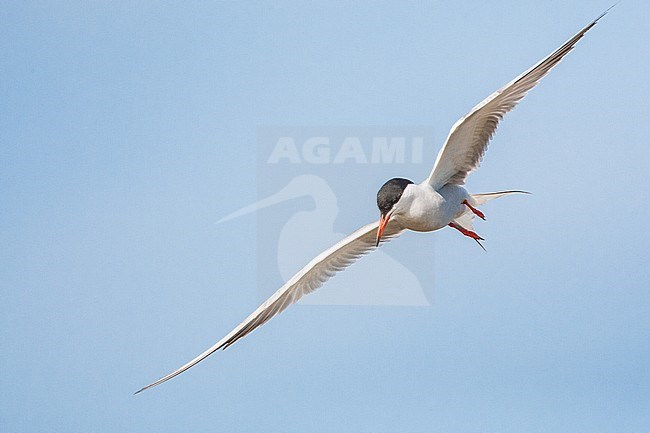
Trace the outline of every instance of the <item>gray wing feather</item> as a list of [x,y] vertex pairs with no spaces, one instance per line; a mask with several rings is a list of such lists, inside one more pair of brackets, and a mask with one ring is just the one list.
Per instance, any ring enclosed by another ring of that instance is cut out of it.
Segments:
[[518,102],[569,52],[573,49],[575,45],[607,12],[606,11],[581,30],[564,44],[547,57],[489,96],[453,125],[445,143],[438,155],[432,171],[427,181],[434,189],[438,189],[447,184],[463,185],[469,173],[478,167],[490,141],[504,115],[515,107]]
[[[376,222],[362,227],[316,257],[288,281],[257,309],[221,340],[198,356],[173,372],[142,388],[135,394],[160,384],[180,374],[197,364],[218,350],[225,349],[274,317],[299,300],[305,295],[311,293],[320,287],[330,278],[338,272],[348,267],[360,257],[375,249],[375,242],[378,223]],[[398,236],[403,230],[396,223],[390,222],[385,230],[382,242]]]

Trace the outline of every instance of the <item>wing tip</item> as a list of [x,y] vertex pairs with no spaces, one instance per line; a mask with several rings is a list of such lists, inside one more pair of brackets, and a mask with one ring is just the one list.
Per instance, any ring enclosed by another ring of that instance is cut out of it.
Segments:
[[619,2],[616,2],[599,15],[593,22],[596,23],[602,18],[613,8],[619,4]]
[[181,368],[149,384],[136,391],[133,395],[137,395],[148,389],[155,387],[171,379],[187,370],[187,368],[185,369]]
[[150,384],[143,387],[137,391],[133,393],[133,395],[137,395],[149,389],[157,386],[173,378],[183,372],[184,371],[177,371],[156,381]]
[[133,395],[137,395],[148,389],[153,387],[159,384],[159,381],[155,381],[157,382],[154,382],[141,388],[135,392],[134,391]]

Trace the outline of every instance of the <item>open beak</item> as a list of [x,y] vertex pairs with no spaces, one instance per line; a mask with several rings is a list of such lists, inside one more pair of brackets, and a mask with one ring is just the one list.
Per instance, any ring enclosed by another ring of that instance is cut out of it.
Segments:
[[386,215],[382,215],[380,216],[379,225],[377,233],[376,244],[377,248],[379,244],[385,229],[389,221],[391,215],[387,214]]

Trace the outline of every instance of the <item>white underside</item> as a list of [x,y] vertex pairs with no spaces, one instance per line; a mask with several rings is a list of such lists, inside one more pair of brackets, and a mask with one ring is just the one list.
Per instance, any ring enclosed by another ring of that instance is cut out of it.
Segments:
[[444,227],[467,211],[469,209],[462,203],[466,200],[472,203],[470,194],[461,186],[449,184],[436,191],[425,181],[421,184],[412,184],[407,187],[399,201],[398,208],[392,218],[405,228],[411,230],[421,232],[428,232],[438,230]]

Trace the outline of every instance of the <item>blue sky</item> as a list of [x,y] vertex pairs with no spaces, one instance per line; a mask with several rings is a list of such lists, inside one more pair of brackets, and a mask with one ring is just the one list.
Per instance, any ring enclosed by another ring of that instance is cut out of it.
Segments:
[[[382,248],[436,290],[430,307],[296,306],[230,348],[168,383],[135,397],[132,392],[193,357],[225,334],[258,305],[258,236],[255,216],[218,226],[214,221],[259,199],[258,127],[299,127],[423,126],[434,129],[434,156],[452,124],[475,104],[562,43],[611,4],[606,2],[476,2],[280,2],[182,2],[4,2],[0,7],[0,144],[0,428],[7,432],[522,432],[642,432],[650,428],[650,332],[649,201],[650,69],[648,5],[641,1],[624,1],[611,11],[502,123],[480,170],[469,178],[468,190],[478,192],[517,188],[533,191],[532,196],[505,198],[484,207],[489,220],[476,224],[489,252],[450,229],[424,235],[409,234]],[[433,161],[418,167],[383,165],[371,173],[344,166],[339,175],[349,186],[341,196],[337,232],[349,232],[377,217],[373,196],[383,181],[394,176],[424,179]]]

